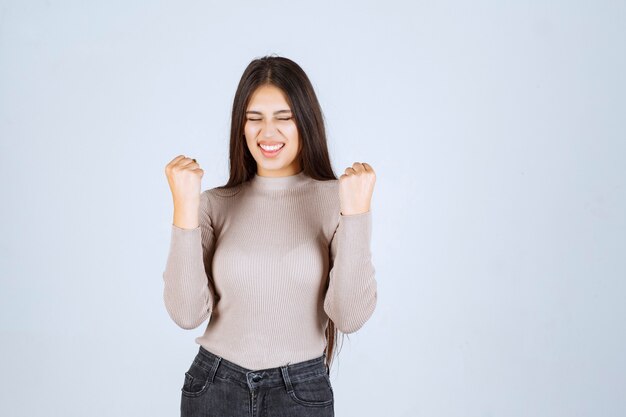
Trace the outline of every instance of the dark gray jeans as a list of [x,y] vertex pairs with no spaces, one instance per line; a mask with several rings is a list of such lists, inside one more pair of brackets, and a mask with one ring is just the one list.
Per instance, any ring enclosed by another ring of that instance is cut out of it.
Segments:
[[320,357],[279,367],[257,370],[250,370],[220,357],[200,346],[199,351],[185,375],[182,389],[181,406],[181,417],[334,417],[334,395],[325,363],[325,353]]

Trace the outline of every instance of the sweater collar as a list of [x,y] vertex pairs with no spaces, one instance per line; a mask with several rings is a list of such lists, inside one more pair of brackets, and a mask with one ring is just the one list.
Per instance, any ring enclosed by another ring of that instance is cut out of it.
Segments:
[[273,177],[261,176],[257,174],[254,175],[251,180],[252,188],[272,190],[280,190],[292,188],[307,182],[309,177],[302,170],[298,173],[290,176]]

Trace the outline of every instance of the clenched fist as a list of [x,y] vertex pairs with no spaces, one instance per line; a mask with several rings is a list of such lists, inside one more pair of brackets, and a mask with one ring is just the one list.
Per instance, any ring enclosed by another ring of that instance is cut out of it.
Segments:
[[195,159],[189,158],[183,155],[179,155],[166,165],[165,171],[174,202],[174,225],[187,229],[192,229],[198,227],[198,211],[201,189],[201,180],[204,173]]
[[368,163],[363,163],[355,162],[352,166],[345,169],[345,173],[339,177],[339,189],[341,209],[341,214],[345,215],[360,214],[369,211],[376,178],[373,168]]

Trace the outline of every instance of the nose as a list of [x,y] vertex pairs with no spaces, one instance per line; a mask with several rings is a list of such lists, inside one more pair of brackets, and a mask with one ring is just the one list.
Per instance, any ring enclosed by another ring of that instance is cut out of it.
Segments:
[[263,131],[263,136],[267,138],[273,137],[275,133],[275,128],[271,121],[266,121],[262,129]]

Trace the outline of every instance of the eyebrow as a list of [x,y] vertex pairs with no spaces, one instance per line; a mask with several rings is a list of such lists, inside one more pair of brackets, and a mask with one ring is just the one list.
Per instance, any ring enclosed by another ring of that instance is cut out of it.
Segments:
[[[281,110],[275,111],[274,114],[287,113],[291,113],[291,110],[287,109],[283,109]],[[262,115],[262,112],[257,111],[253,110],[248,110],[250,111],[246,111],[246,114],[250,114],[249,113]]]

